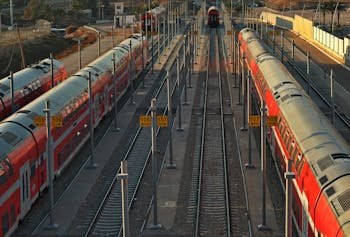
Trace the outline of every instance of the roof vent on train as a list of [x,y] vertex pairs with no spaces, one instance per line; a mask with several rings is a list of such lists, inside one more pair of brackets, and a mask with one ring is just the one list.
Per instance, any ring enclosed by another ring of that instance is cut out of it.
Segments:
[[49,67],[42,64],[37,64],[33,66],[33,68],[43,71],[45,73],[49,72],[50,70],[50,68]]
[[254,41],[259,41],[259,39],[255,37],[251,37],[245,40],[247,41],[245,42],[250,43]]
[[25,114],[27,115],[26,118],[27,116],[30,120],[30,124],[27,126],[32,130],[33,130],[37,127],[34,124],[34,119],[37,115],[38,116],[40,115],[35,112],[28,110],[20,110],[15,113],[20,114]]
[[10,87],[5,84],[1,83],[0,84],[0,90],[3,90],[1,91],[6,92],[10,90]]
[[[282,102],[286,102],[288,100],[292,98],[298,97],[302,97],[302,95],[300,94],[288,94],[284,96],[282,96],[280,101]],[[277,98],[275,99],[279,99],[279,95],[275,97]]]
[[339,159],[350,159],[350,155],[349,154],[341,153],[333,153],[335,154],[331,154],[331,155],[334,160]]
[[319,168],[321,172],[328,168],[329,167],[333,165],[334,165],[334,160],[333,160],[331,155],[328,155],[323,158],[319,159],[317,162]]
[[245,28],[240,31],[243,33],[249,32],[253,31],[249,28]]
[[274,94],[278,93],[277,90],[284,85],[289,84],[293,84],[293,83],[289,81],[286,81],[282,82],[274,87],[274,88],[271,89],[274,91],[276,92]]
[[338,216],[342,215],[345,211],[349,210],[350,206],[350,190],[347,190],[338,196],[338,198],[331,201],[332,204],[337,213]]
[[257,58],[256,62],[259,64],[267,60],[273,60],[277,59],[268,52],[264,52],[262,53],[258,55],[257,55],[256,59]]
[[4,132],[6,133],[2,133],[0,134],[0,138],[4,140],[6,143],[12,145],[10,146],[14,146],[19,143],[22,139],[15,134],[9,131]]
[[101,70],[100,69],[96,67],[91,65],[87,65],[88,68],[92,68],[96,73],[95,74],[97,77],[101,72]]
[[332,187],[329,188],[325,191],[328,197],[332,196],[335,192],[335,189]]

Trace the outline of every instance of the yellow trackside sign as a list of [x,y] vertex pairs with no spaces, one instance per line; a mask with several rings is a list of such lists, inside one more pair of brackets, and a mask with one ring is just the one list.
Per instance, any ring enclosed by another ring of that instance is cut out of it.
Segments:
[[151,125],[151,116],[147,115],[143,115],[139,117],[139,123],[141,127],[150,127]]

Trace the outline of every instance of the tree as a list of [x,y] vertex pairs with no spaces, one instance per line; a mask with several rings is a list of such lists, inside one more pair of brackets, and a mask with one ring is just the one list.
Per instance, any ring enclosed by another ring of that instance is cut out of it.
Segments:
[[335,12],[335,7],[336,9],[337,2],[336,2],[332,0],[330,1],[326,4],[326,11],[331,13],[331,21],[333,21],[333,17]]
[[27,5],[24,10],[24,18],[28,20],[34,21],[37,19],[41,18],[46,19],[50,19],[52,15],[51,12],[50,8],[47,4],[46,5],[44,0],[30,0],[30,1]]
[[85,0],[73,0],[72,3],[72,5],[73,9],[77,10],[81,10],[86,9],[87,5],[87,1]]
[[323,16],[323,25],[325,25],[325,17],[327,9],[327,3],[322,3],[320,6],[320,10],[322,10]]
[[339,3],[337,10],[337,25],[340,26],[340,12],[342,12],[346,11],[347,8],[346,8],[344,3]]

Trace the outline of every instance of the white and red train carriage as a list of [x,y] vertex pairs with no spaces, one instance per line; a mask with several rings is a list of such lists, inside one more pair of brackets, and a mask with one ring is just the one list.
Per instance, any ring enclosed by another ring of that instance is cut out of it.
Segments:
[[164,6],[160,5],[148,11],[144,14],[141,15],[141,19],[142,29],[144,31],[157,31],[157,25],[159,24],[161,25],[162,24],[164,19],[166,16],[166,9]]
[[89,137],[89,111],[87,85],[88,76],[90,71],[92,83],[92,106],[94,127],[98,126],[101,119],[112,107],[114,102],[113,71],[112,55],[115,54],[117,86],[117,97],[125,92],[130,82],[129,74],[130,50],[129,44],[131,41],[132,53],[132,71],[133,79],[142,68],[142,51],[144,51],[144,62],[148,62],[148,43],[145,37],[142,42],[140,34],[135,34],[122,42],[117,46],[79,71],[77,73],[27,105],[0,123],[0,209],[0,236],[10,236],[16,228],[19,222],[28,212],[38,196],[48,185],[48,173],[46,128],[34,126],[34,116],[44,116],[43,111],[46,101],[50,101],[50,109],[51,115],[58,115],[62,117],[64,127],[58,128],[52,128],[52,145],[55,175],[58,176],[80,148]]
[[[14,110],[17,110],[42,94],[47,91],[51,89],[52,85],[51,65],[51,61],[48,57],[47,59],[41,60],[40,62],[13,74],[14,105]],[[0,120],[5,118],[12,113],[11,102],[11,86],[10,81],[8,76],[0,80]],[[54,59],[53,60],[53,72],[54,76],[53,80],[55,85],[61,82],[66,79],[67,75],[66,69],[62,63]]]
[[293,209],[298,231],[305,236],[330,236],[335,237],[350,236],[350,207],[349,203],[350,197],[350,148],[348,144],[304,91],[280,61],[269,52],[266,47],[251,29],[243,29],[239,34],[239,40],[241,44],[241,51],[245,56],[247,65],[251,72],[256,91],[259,97],[266,101],[268,115],[278,115],[278,125],[269,129],[268,139],[273,154],[278,164],[281,175],[286,169],[286,164],[290,158],[293,162],[293,171],[296,175],[293,185]]

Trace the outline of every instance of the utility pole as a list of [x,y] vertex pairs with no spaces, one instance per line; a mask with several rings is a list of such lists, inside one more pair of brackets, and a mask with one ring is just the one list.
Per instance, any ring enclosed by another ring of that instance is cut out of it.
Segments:
[[12,28],[14,24],[13,15],[13,0],[10,0],[10,16],[11,26]]

